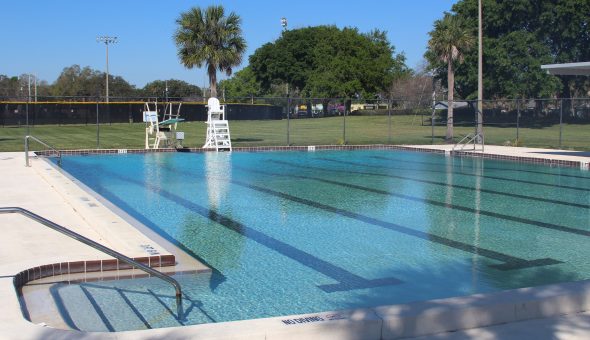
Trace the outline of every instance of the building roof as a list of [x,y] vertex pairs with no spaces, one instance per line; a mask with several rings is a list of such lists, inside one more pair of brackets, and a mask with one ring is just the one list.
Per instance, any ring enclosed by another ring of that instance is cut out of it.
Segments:
[[541,69],[545,69],[549,74],[556,75],[583,75],[590,76],[590,62],[578,62],[576,63],[571,63],[553,64],[541,65]]
[[[439,101],[435,103],[434,108],[436,110],[447,110],[448,108],[448,101]],[[457,100],[459,101],[453,101],[453,107],[454,109],[463,108],[469,107],[469,103],[466,101]]]

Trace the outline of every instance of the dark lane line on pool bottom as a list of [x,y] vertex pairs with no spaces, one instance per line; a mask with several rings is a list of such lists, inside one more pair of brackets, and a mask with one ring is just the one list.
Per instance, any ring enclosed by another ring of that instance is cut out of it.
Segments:
[[448,209],[457,210],[491,217],[509,221],[515,222],[562,232],[590,237],[590,231],[544,222],[508,215],[495,212],[471,208],[463,206],[417,197],[405,195],[378,189],[370,188],[352,184],[325,179],[311,176],[293,175],[287,175],[245,168],[237,166],[235,168],[245,171],[273,176],[289,177],[309,180],[313,180],[325,183],[364,191],[403,199],[415,202],[423,203]]
[[[491,166],[484,166],[483,168],[486,170],[494,170],[514,172],[520,172],[537,174],[562,177],[577,178],[581,179],[590,180],[590,177],[572,175],[570,174],[562,174],[539,171],[507,168],[507,169]],[[376,159],[407,163],[421,164],[439,167],[441,166],[445,166],[448,164],[441,163],[418,161],[409,160],[398,158],[393,157],[375,156],[369,156],[372,158]],[[464,165],[452,163],[451,166],[456,167],[462,168]],[[471,157],[467,159],[481,161],[487,160],[480,158],[471,158]],[[474,166],[470,162],[466,162],[466,166],[474,169]],[[453,161],[459,158],[456,157],[451,157],[452,162]],[[462,161],[462,157],[460,160]]]
[[[551,188],[555,187],[572,190],[588,192],[590,191],[590,189],[586,188],[582,188],[563,185],[545,183],[539,182],[529,181],[499,177],[494,176],[473,174],[462,172],[453,172],[454,175],[462,175],[472,177],[476,177],[514,182],[521,184],[527,184],[551,187]],[[415,171],[446,174],[446,171],[432,170],[409,168],[400,168],[396,167],[372,164],[366,164],[355,162],[346,161],[333,159],[329,158],[315,158],[315,159],[338,163],[356,166],[369,167],[376,167],[384,169],[395,170]]]
[[330,169],[317,166],[296,164],[284,161],[270,160],[270,162],[308,170],[311,169],[329,172],[350,173],[373,176],[390,178],[406,180],[415,182],[435,185],[449,188],[470,190],[470,191],[494,194],[515,198],[525,199],[548,203],[557,204],[566,206],[586,209],[590,209],[590,205],[578,203],[560,201],[551,199],[537,197],[499,191],[487,189],[477,189],[472,187],[455,184],[448,184],[446,183],[414,178],[388,174],[350,170]]
[[[178,196],[156,185],[128,178],[112,172],[104,170],[103,174],[110,173],[108,174],[114,178],[140,186],[145,187],[149,190],[184,207],[190,211],[198,214],[266,247],[324,275],[338,282],[334,284],[328,284],[317,286],[322,290],[328,293],[334,292],[377,287],[404,283],[405,282],[394,277],[375,279],[366,279],[301,250],[232,219],[217,212]],[[161,167],[173,172],[185,174],[166,166]]]
[[97,302],[94,298],[88,291],[85,287],[81,285],[80,288],[83,293],[86,297],[91,305],[95,310],[97,314],[97,315],[101,320],[110,333],[115,331],[115,330],[108,318],[104,313],[103,311]]
[[[544,266],[563,263],[562,261],[557,260],[550,258],[546,258],[527,260],[476,246],[453,240],[400,225],[380,220],[370,217],[302,198],[243,182],[235,180],[229,180],[225,178],[217,178],[218,181],[224,181],[257,191],[261,192],[315,208],[334,213],[342,216],[397,232],[424,240],[453,248],[473,254],[478,255],[504,263],[500,264],[493,264],[488,266],[502,271]],[[195,174],[162,165],[162,167],[173,173],[183,176],[194,178]]]
[[407,227],[398,224],[392,223],[327,205],[317,202],[301,198],[284,193],[235,180],[230,180],[231,183],[261,192],[315,208],[330,212],[365,223],[373,225],[431,242],[439,244],[505,263],[500,264],[493,264],[488,266],[501,270],[510,270],[558,264],[564,262],[550,258],[546,258],[530,260],[526,260],[509,255],[453,240]]

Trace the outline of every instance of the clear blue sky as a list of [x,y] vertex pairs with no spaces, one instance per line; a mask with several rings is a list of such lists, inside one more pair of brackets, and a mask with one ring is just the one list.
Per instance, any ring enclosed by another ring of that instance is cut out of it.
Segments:
[[358,27],[362,33],[376,28],[386,31],[397,52],[404,52],[407,58],[407,66],[414,68],[421,62],[434,20],[441,18],[444,11],[448,11],[456,0],[368,0],[364,1],[332,0],[299,0],[295,1],[265,0],[188,1],[184,0],[21,0],[3,2],[0,24],[0,33],[2,48],[0,55],[0,74],[15,76],[25,73],[37,74],[40,79],[53,83],[64,67],[77,64],[105,71],[105,46],[96,42],[96,35],[114,35],[119,37],[119,43],[109,49],[109,65],[111,74],[123,76],[129,82],[141,88],[149,81],[160,79],[180,79],[202,87],[206,82],[204,69],[189,70],[180,65],[172,38],[179,13],[195,6],[206,7],[213,4],[220,4],[241,16],[244,36],[248,45],[244,62],[237,70],[247,65],[247,57],[263,44],[278,39],[281,30],[280,17],[288,18],[288,28],[298,28],[323,24]]

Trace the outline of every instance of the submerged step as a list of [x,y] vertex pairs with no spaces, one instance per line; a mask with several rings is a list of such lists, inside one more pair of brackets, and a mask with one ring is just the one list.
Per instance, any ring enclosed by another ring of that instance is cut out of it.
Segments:
[[[95,332],[107,332],[135,330],[181,326],[187,324],[197,324],[211,322],[211,319],[200,306],[200,302],[192,298],[190,294],[183,294],[181,315],[179,315],[174,290],[164,282],[155,278],[130,279],[69,283],[65,281],[57,281],[45,283],[30,283],[23,287],[22,299],[31,322],[38,324],[43,323],[53,328],[70,329]],[[210,273],[176,275],[175,278],[180,281],[190,281],[192,286],[199,285],[209,287]]]

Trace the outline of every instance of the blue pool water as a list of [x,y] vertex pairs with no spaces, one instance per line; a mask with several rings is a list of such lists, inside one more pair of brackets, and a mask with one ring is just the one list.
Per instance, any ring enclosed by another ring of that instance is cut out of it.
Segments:
[[[177,244],[213,269],[213,275],[182,275],[177,277],[183,286],[187,309],[186,321],[170,319],[174,305],[173,289],[155,279],[109,281],[52,287],[52,293],[71,327],[86,330],[120,330],[226,321],[394,304],[584,279],[590,279],[590,172],[575,169],[466,158],[450,158],[434,154],[382,151],[274,152],[264,153],[164,153],[112,156],[98,155],[66,157],[63,162],[63,169],[146,225]],[[85,308],[96,310],[95,315],[79,312]]]

